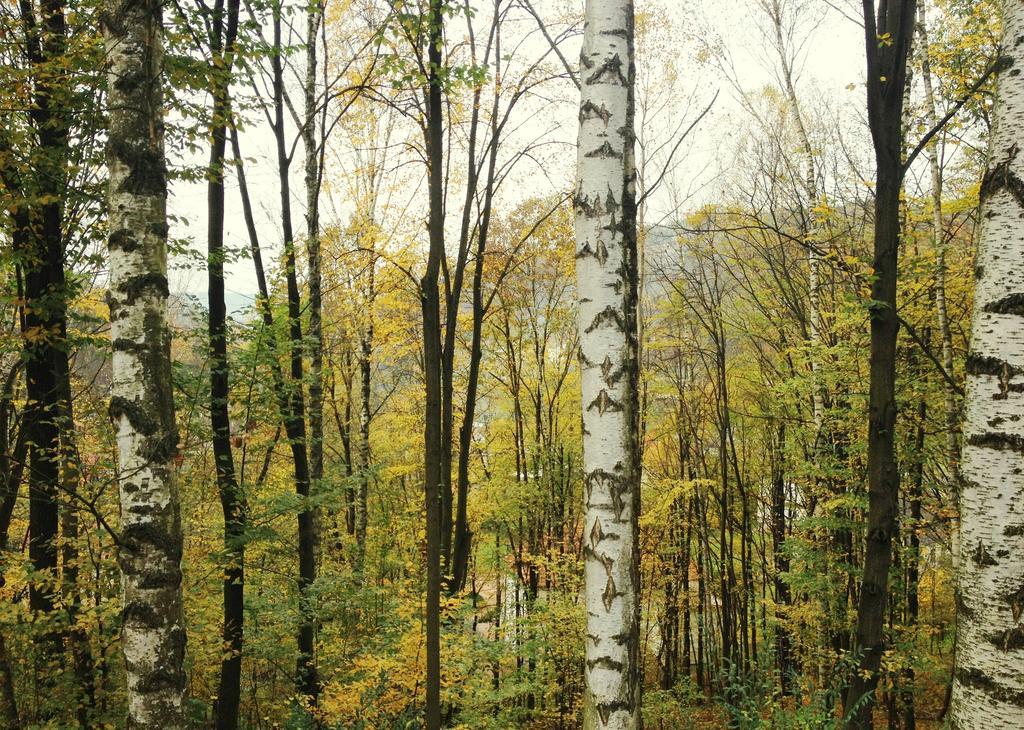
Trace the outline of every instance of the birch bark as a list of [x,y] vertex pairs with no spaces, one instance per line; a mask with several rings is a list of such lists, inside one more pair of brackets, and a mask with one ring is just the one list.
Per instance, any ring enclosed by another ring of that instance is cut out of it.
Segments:
[[634,10],[632,0],[588,0],[580,70],[581,96],[577,191],[575,201],[580,347],[582,386],[586,515],[585,528],[587,635],[584,728],[636,728],[640,726],[638,565],[637,524],[640,490],[639,484],[637,382],[637,262],[634,136]]
[[[932,192],[932,226],[933,246],[936,252],[935,280],[935,294],[936,318],[942,345],[942,366],[951,376],[954,372],[952,334],[949,320],[946,293],[946,245],[944,231],[942,203],[943,187],[941,153],[937,139],[925,149],[928,158]],[[919,33],[921,41],[922,67],[922,78],[925,95],[925,120],[928,128],[936,128],[938,120],[929,53],[926,15],[926,3],[919,6]],[[946,437],[947,450],[953,473],[958,469],[959,446],[958,431],[958,410],[955,391],[950,383],[944,383],[945,397]]]
[[118,443],[121,516],[120,562],[124,595],[121,643],[127,669],[128,728],[185,728],[185,675],[183,665],[186,638],[182,611],[181,578],[182,534],[173,459],[177,449],[170,361],[170,334],[166,317],[167,187],[163,142],[162,51],[162,10],[158,0],[113,0],[105,7],[104,28],[108,68],[109,135],[109,299],[113,353],[111,413]]
[[1003,56],[995,102],[990,161],[980,192],[982,206],[971,341],[967,364],[967,387],[960,504],[961,530],[957,602],[957,650],[951,709],[952,727],[997,730],[1024,727],[1024,476],[1024,228],[1024,163],[1019,150],[1024,138],[1024,77],[1019,72],[1022,61],[1021,40],[1024,36],[1024,2],[1009,0],[1003,3]]

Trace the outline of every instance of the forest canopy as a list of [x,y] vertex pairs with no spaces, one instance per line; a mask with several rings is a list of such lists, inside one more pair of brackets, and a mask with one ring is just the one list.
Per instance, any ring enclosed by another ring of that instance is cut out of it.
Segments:
[[0,4],[0,725],[5,728],[789,728],[1024,729],[1024,159],[1024,5],[1017,0],[179,0],[22,0]]

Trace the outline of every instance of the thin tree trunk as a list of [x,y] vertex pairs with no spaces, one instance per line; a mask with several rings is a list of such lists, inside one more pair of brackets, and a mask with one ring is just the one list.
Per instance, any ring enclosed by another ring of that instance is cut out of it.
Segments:
[[1003,2],[1002,63],[995,100],[990,161],[980,189],[981,210],[971,342],[969,356],[963,458],[957,604],[957,643],[950,720],[953,728],[1024,728],[1024,523],[1019,510],[1024,501],[1024,393],[1024,244],[1021,225],[1024,206],[1024,162],[1019,154],[1024,141],[1024,77],[1019,72],[1022,61],[1019,39],[1024,36],[1024,3]]
[[[871,715],[885,643],[884,630],[893,539],[897,528],[899,477],[895,451],[896,401],[895,394],[896,350],[899,321],[897,311],[897,275],[900,234],[900,193],[903,176],[903,110],[907,60],[913,35],[916,0],[892,3],[882,0],[877,18],[870,0],[864,2],[868,87],[868,117],[874,143],[876,166],[873,278],[869,313],[871,336],[867,461],[869,505],[866,542],[855,645],[859,656],[859,669],[853,673],[844,704],[852,730],[871,728]],[[877,38],[884,36],[892,40],[883,44]]]
[[[457,467],[455,532],[453,550],[451,591],[458,591],[464,587],[471,549],[471,533],[469,529],[467,509],[469,484],[469,469],[480,368],[482,360],[482,333],[485,308],[483,297],[483,270],[488,239],[496,175],[499,131],[497,118],[500,95],[500,65],[496,72],[495,95],[492,108],[491,131],[483,206],[477,240],[472,287],[472,326],[469,369],[467,379],[465,409],[461,426]],[[495,64],[500,64],[500,35],[496,30]]]
[[632,0],[587,0],[582,55],[582,85],[576,202],[577,276],[583,415],[585,510],[585,587],[587,617],[584,728],[636,728],[640,726],[639,583],[638,521],[640,495],[637,306],[636,174],[634,150],[634,10]]
[[426,564],[426,695],[425,722],[427,730],[439,730],[441,726],[440,701],[440,601],[442,544],[444,530],[442,496],[444,490],[442,442],[442,358],[440,336],[440,295],[438,284],[441,260],[444,255],[444,215],[442,74],[444,18],[444,0],[430,0],[427,35],[429,72],[427,90],[426,148],[428,164],[429,213],[429,252],[426,270],[420,283],[424,347],[425,399],[425,472]]
[[786,534],[786,501],[785,456],[786,428],[784,422],[779,424],[776,448],[777,452],[773,465],[771,508],[771,518],[772,550],[774,558],[774,575],[775,603],[783,609],[776,618],[775,635],[776,662],[780,673],[780,686],[783,694],[788,695],[792,689],[792,681],[795,670],[792,653],[792,642],[788,627],[788,618],[785,613],[792,603],[791,593],[786,576],[790,569],[789,560],[784,549]]
[[111,414],[118,440],[121,523],[119,557],[124,595],[121,644],[127,673],[127,728],[188,728],[185,707],[185,635],[181,586],[182,534],[178,494],[173,461],[178,448],[170,359],[170,332],[167,321],[166,220],[167,179],[163,148],[162,47],[162,10],[156,0],[122,0],[109,4],[104,15],[108,70],[109,145],[109,300],[113,351]]
[[299,623],[297,633],[296,685],[304,700],[313,709],[318,703],[319,687],[315,649],[315,613],[310,592],[316,578],[315,531],[315,512],[310,503],[310,472],[305,409],[303,356],[305,351],[301,318],[301,297],[298,284],[296,255],[291,213],[290,170],[291,159],[286,148],[286,132],[284,120],[284,88],[282,30],[282,4],[279,0],[272,6],[273,44],[271,59],[273,79],[273,130],[276,140],[284,256],[288,305],[290,381],[286,386],[289,402],[286,431],[292,446],[295,488],[301,501],[297,518],[298,560]]
[[[90,714],[95,703],[93,659],[86,629],[78,625],[78,617],[81,607],[80,592],[78,588],[79,560],[78,545],[79,530],[77,497],[81,478],[75,426],[69,357],[65,348],[57,352],[57,376],[59,396],[58,410],[61,447],[61,465],[62,491],[65,496],[61,517],[62,545],[61,553],[63,606],[67,616],[67,640],[80,693],[76,700],[75,715],[80,726],[87,727],[91,720]],[[66,331],[62,337],[66,342]]]
[[230,81],[238,24],[239,0],[229,0],[226,19],[222,3],[215,4],[210,22],[210,52],[215,61],[211,77],[212,104],[210,137],[211,142],[207,179],[208,229],[208,322],[210,365],[210,409],[212,440],[216,475],[224,522],[223,538],[225,561],[222,590],[223,620],[222,630],[223,650],[215,712],[218,730],[232,730],[237,727],[241,688],[241,662],[243,646],[244,596],[244,540],[246,513],[243,494],[237,479],[231,443],[229,408],[229,366],[227,354],[227,323],[224,272],[224,175],[227,129],[230,117]]
[[370,434],[372,416],[371,399],[372,357],[374,337],[374,327],[372,305],[375,295],[375,285],[374,278],[375,261],[371,260],[369,269],[367,323],[360,339],[360,352],[359,361],[361,402],[359,430],[360,435],[359,449],[361,474],[358,493],[356,497],[356,518],[355,533],[359,555],[359,565],[362,566],[365,551],[368,517],[368,497],[371,467]]
[[[2,490],[0,497],[0,552],[7,551],[10,526],[23,475],[27,448],[24,422],[18,430],[14,445],[9,444],[10,420],[14,414],[13,391],[20,367],[16,364],[10,371],[0,392],[0,486]],[[4,715],[9,727],[17,729],[21,727],[10,659],[4,636],[0,632],[0,693],[4,701]],[[5,576],[0,572],[0,589],[6,584]]]
[[[936,318],[941,344],[942,366],[950,376],[954,373],[952,332],[949,320],[946,293],[946,258],[947,248],[944,231],[942,202],[943,186],[939,147],[937,141],[929,145],[926,151],[930,169],[932,208],[932,243],[936,254],[935,275],[935,298]],[[957,478],[959,471],[959,415],[956,393],[951,382],[944,382],[947,460],[954,487],[958,487]],[[919,5],[919,26],[922,80],[925,93],[925,117],[927,126],[932,129],[938,124],[929,51],[926,18],[926,2]]]
[[[317,35],[323,19],[324,6],[318,0],[311,3],[307,13],[306,51],[306,73],[304,85],[304,123],[302,135],[305,156],[304,165],[304,181],[306,197],[306,216],[307,284],[309,292],[309,326],[308,349],[310,365],[309,386],[309,462],[311,489],[315,492],[319,490],[324,471],[323,394],[323,357],[322,282],[319,208],[321,148],[317,139]],[[314,528],[314,554],[317,550],[318,530]]]

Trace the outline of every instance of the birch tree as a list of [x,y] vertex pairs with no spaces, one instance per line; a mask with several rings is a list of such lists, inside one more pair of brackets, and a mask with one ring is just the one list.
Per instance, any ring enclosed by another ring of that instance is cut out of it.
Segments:
[[119,559],[123,581],[122,644],[127,676],[128,728],[185,728],[184,628],[181,587],[182,530],[173,462],[178,442],[174,412],[167,317],[167,184],[163,142],[162,45],[162,10],[156,0],[121,0],[108,3],[104,17],[108,78],[109,124],[108,153],[109,177],[109,301],[113,351],[111,413],[118,445],[121,524]]
[[634,10],[632,0],[587,0],[580,72],[581,96],[577,183],[575,202],[583,420],[587,636],[584,726],[588,728],[637,728],[640,724],[638,561],[639,462],[638,435],[637,249],[634,138]]
[[1013,0],[1003,3],[1003,57],[996,94],[989,166],[981,187],[981,227],[977,257],[973,323],[967,366],[967,389],[960,506],[961,526],[957,605],[957,646],[951,712],[953,728],[1024,728],[1024,515],[1020,514],[1024,500],[1024,295],[1024,232],[1020,226],[1024,201],[1024,162],[1019,155],[1024,136],[1024,80],[1017,67],[1021,62],[1020,38],[1024,36],[1024,5]]

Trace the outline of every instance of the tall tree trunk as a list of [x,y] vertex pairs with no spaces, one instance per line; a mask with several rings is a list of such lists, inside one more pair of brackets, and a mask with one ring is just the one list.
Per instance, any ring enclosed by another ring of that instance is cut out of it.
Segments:
[[1024,163],[1019,154],[1024,141],[1024,77],[1019,73],[1024,57],[1018,40],[1024,36],[1024,3],[1003,2],[1002,62],[995,101],[989,166],[981,186],[981,225],[976,263],[976,281],[967,384],[961,499],[961,531],[957,602],[957,646],[950,718],[953,728],[1024,728],[1024,519],[1019,510],[1024,501],[1024,481],[1019,477],[1024,466],[1024,237],[1021,225],[1024,206]]
[[273,79],[273,129],[276,140],[285,269],[288,305],[290,379],[286,386],[289,401],[286,431],[292,447],[295,489],[301,501],[297,518],[299,617],[297,636],[296,686],[306,703],[315,709],[318,701],[319,685],[315,652],[315,614],[310,592],[316,577],[315,532],[315,514],[310,502],[310,472],[305,409],[303,356],[305,351],[301,318],[301,297],[298,284],[296,255],[291,213],[290,170],[291,158],[287,151],[286,143],[282,32],[283,3],[277,0],[272,7],[273,33],[273,51],[271,59]]
[[792,652],[792,642],[788,628],[788,618],[784,613],[791,604],[791,592],[785,576],[789,571],[790,563],[783,546],[786,538],[786,504],[785,451],[786,431],[784,421],[778,425],[776,446],[777,452],[773,464],[771,503],[771,519],[772,553],[774,557],[774,584],[776,605],[782,607],[781,615],[777,616],[775,631],[775,645],[776,661],[780,675],[780,686],[783,694],[790,694],[792,681],[795,670]]
[[464,587],[468,569],[472,537],[469,527],[467,509],[469,485],[469,470],[479,377],[483,357],[482,346],[483,323],[486,311],[483,295],[483,272],[489,233],[495,183],[499,135],[498,115],[500,95],[500,63],[501,57],[499,19],[495,16],[495,54],[496,74],[494,98],[491,113],[491,136],[488,151],[488,165],[475,255],[472,288],[472,325],[469,369],[467,377],[465,408],[460,429],[456,484],[456,512],[454,524],[454,538],[450,590],[455,593]]
[[[93,659],[86,628],[78,625],[81,602],[78,586],[79,562],[78,544],[79,530],[77,497],[82,476],[76,437],[69,356],[66,347],[57,352],[57,379],[59,395],[58,407],[61,448],[61,487],[64,497],[61,512],[62,547],[61,551],[63,608],[66,614],[68,647],[72,654],[72,660],[79,692],[75,702],[75,715],[80,726],[88,727],[95,698]],[[61,336],[66,341],[66,332]]]
[[121,643],[127,675],[127,728],[186,729],[184,656],[186,643],[181,588],[182,537],[179,501],[173,462],[178,447],[170,359],[170,332],[166,316],[167,185],[163,143],[162,44],[162,9],[157,0],[120,0],[107,5],[104,19],[108,69],[109,132],[108,143],[109,187],[109,301],[113,350],[111,414],[118,440],[121,525],[119,556],[124,594]]
[[897,406],[895,396],[896,350],[899,322],[897,310],[898,251],[901,231],[900,197],[903,175],[903,139],[902,118],[907,63],[914,27],[916,0],[893,3],[881,0],[877,15],[870,0],[864,0],[869,125],[874,143],[876,164],[873,278],[869,312],[871,337],[867,461],[869,504],[866,541],[856,635],[859,669],[853,673],[844,704],[852,729],[871,728],[871,716],[884,646],[884,624],[888,594],[888,576],[892,555],[892,541],[897,528],[899,477],[894,444]]
[[[922,528],[922,495],[924,475],[927,402],[923,397],[919,402],[917,416],[918,420],[915,438],[915,457],[912,476],[912,484],[909,496],[910,522],[908,530],[906,624],[909,630],[912,646],[916,646],[918,638],[917,627],[919,612],[919,569],[921,553],[921,544],[919,532]],[[903,685],[902,708],[905,730],[915,730],[916,726],[915,695],[914,691],[915,671],[912,665],[907,667]]]
[[[14,415],[13,396],[14,386],[21,368],[17,364],[11,368],[0,392],[0,552],[7,550],[11,522],[23,475],[27,448],[24,423],[18,430],[13,444],[9,443],[11,419]],[[10,657],[4,636],[0,632],[0,694],[3,698],[5,720],[11,728],[21,728]],[[0,589],[6,584],[5,576],[0,572]]]
[[374,338],[374,325],[372,308],[375,297],[375,257],[371,257],[368,275],[367,309],[365,315],[368,319],[360,338],[359,370],[360,374],[360,394],[359,447],[360,467],[359,490],[356,496],[356,509],[355,534],[359,556],[359,565],[361,570],[365,553],[368,518],[368,498],[371,467],[370,432],[372,416],[371,390],[372,370],[372,358]]
[[636,175],[634,149],[634,9],[632,0],[587,0],[581,61],[582,83],[576,200],[577,277],[583,414],[585,510],[585,597],[587,616],[584,728],[635,728],[640,726],[639,583],[638,521],[640,490],[638,389]]
[[60,360],[66,356],[66,296],[63,225],[67,175],[66,171],[69,124],[64,96],[71,81],[66,69],[66,37],[64,0],[41,0],[38,19],[31,3],[22,3],[21,11],[28,61],[34,67],[32,123],[38,143],[38,155],[35,159],[35,199],[25,204],[25,214],[16,218],[15,223],[27,224],[23,237],[24,294],[26,302],[22,323],[25,364],[27,406],[25,412],[29,465],[29,558],[36,576],[29,587],[29,606],[42,623],[42,630],[35,636],[46,682],[51,681],[60,666],[44,666],[57,661],[63,644],[62,632],[48,624],[55,608],[56,572],[58,561],[58,494],[61,486],[60,415]]
[[[931,181],[932,215],[932,241],[936,256],[935,271],[935,310],[941,345],[941,361],[946,373],[952,376],[954,372],[952,331],[949,319],[946,292],[947,265],[946,261],[947,247],[944,230],[942,201],[943,183],[939,144],[934,140],[926,149]],[[944,401],[946,432],[947,467],[955,497],[959,487],[959,412],[957,395],[952,383],[944,381]],[[921,74],[925,95],[925,120],[929,128],[934,128],[938,122],[929,53],[925,3],[919,5],[919,26],[921,65]],[[958,526],[954,518],[952,541],[955,552],[958,539]]]
[[211,143],[207,176],[208,231],[208,273],[210,401],[211,432],[217,483],[224,521],[223,538],[225,563],[222,590],[223,622],[222,629],[223,651],[215,713],[219,730],[232,730],[237,727],[241,688],[241,663],[243,646],[244,596],[244,540],[246,513],[244,496],[237,480],[231,442],[229,407],[229,366],[227,354],[227,325],[224,272],[224,247],[225,199],[224,176],[227,129],[231,113],[230,86],[238,24],[239,0],[228,0],[226,19],[222,2],[215,5],[210,20],[210,53],[215,60],[211,74],[212,106],[210,135]]
[[[304,123],[302,134],[305,157],[304,164],[304,182],[306,197],[306,216],[307,284],[309,291],[309,327],[308,348],[310,365],[309,388],[309,463],[311,487],[316,493],[320,488],[324,470],[323,443],[323,347],[321,251],[319,209],[321,147],[317,138],[317,36],[323,17],[323,5],[317,0],[311,3],[307,14],[306,51],[306,72],[304,84]],[[314,541],[318,540],[318,530],[314,530]]]
[[440,295],[438,284],[441,261],[444,254],[444,181],[442,77],[445,0],[431,0],[426,20],[429,70],[427,89],[426,147],[428,167],[429,211],[429,254],[425,273],[420,281],[424,347],[425,399],[425,463],[426,575],[426,692],[425,723],[428,730],[439,730],[441,725],[440,702],[440,604],[443,515],[442,494],[444,490],[442,442],[442,358],[440,336]]

